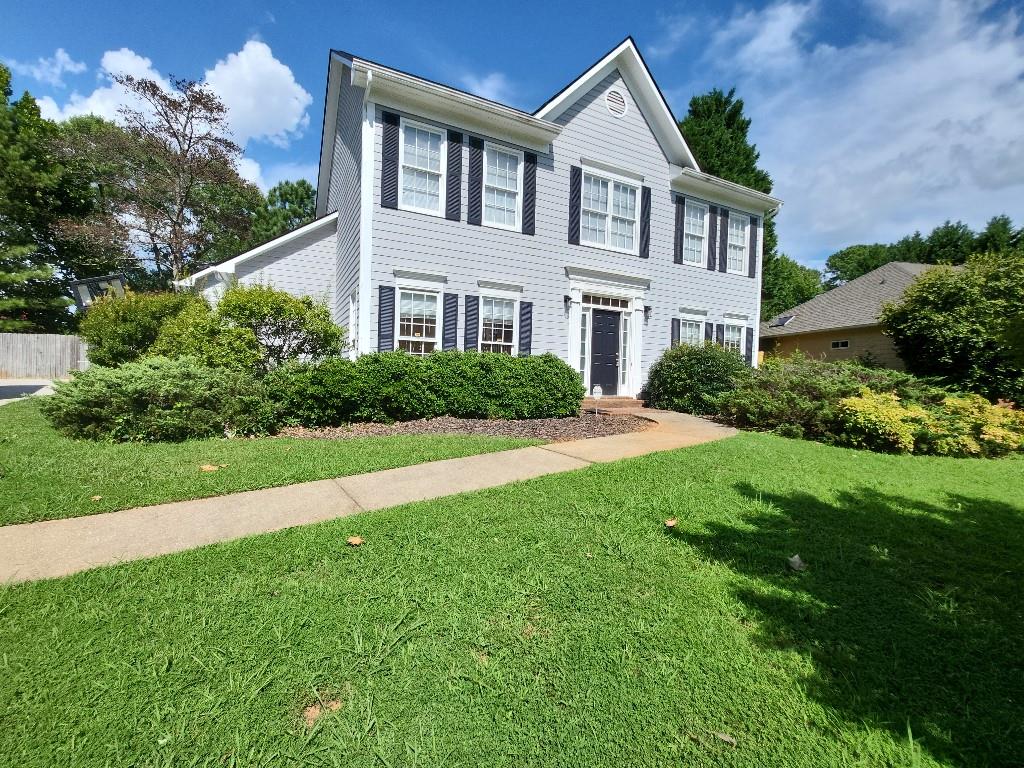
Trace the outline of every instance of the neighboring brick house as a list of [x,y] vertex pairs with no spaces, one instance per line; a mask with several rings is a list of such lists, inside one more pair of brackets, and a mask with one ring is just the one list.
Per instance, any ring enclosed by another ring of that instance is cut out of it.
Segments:
[[765,352],[784,355],[799,351],[814,357],[840,360],[869,358],[886,367],[902,370],[905,366],[892,341],[882,330],[878,321],[884,304],[898,301],[912,282],[933,265],[907,262],[890,262],[864,275],[817,296],[807,302],[785,311],[761,328],[761,345]]
[[579,370],[589,392],[599,383],[605,394],[637,395],[649,367],[670,344],[712,340],[738,350],[751,363],[757,359],[763,218],[781,204],[772,197],[701,172],[632,38],[627,39],[532,114],[335,50],[330,54],[317,201],[318,219],[300,230],[183,280],[214,300],[229,280],[270,283],[285,290],[321,296],[331,304],[334,320],[348,328],[354,354],[398,348],[419,355],[438,349],[473,349],[522,354],[554,353]]

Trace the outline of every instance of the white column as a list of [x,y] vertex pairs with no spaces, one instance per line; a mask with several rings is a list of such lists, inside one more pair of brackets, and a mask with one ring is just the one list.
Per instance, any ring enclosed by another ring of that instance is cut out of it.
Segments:
[[630,364],[628,382],[628,391],[624,394],[635,397],[639,394],[641,383],[641,376],[644,321],[644,296],[636,296],[632,302],[631,336],[630,343]]

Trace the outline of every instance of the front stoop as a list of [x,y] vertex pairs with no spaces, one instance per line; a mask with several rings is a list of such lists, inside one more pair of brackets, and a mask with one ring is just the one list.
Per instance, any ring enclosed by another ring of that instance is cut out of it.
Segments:
[[636,398],[623,396],[611,396],[598,399],[591,397],[584,398],[581,411],[585,412],[614,413],[629,410],[636,410],[644,407],[645,402]]

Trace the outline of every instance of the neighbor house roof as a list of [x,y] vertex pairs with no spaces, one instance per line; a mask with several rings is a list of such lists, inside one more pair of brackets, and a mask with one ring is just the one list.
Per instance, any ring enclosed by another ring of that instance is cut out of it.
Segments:
[[905,262],[890,262],[866,274],[819,295],[804,303],[785,311],[761,327],[761,338],[781,337],[844,328],[868,327],[877,325],[884,304],[899,300],[912,282],[921,274],[936,265]]

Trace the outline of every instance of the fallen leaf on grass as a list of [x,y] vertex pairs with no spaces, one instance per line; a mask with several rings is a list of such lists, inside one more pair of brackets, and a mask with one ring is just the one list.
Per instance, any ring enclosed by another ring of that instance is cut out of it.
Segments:
[[100,495],[95,495],[89,498],[95,502],[101,500],[103,497]]
[[791,569],[795,571],[804,571],[807,567],[805,562],[801,559],[799,555],[795,553],[792,557],[788,558],[788,564]]
[[204,464],[199,467],[201,471],[206,472],[213,472],[217,471],[221,468],[227,467],[226,464],[215,465],[211,464]]
[[735,738],[728,734],[723,732],[715,732],[715,737],[724,742],[729,744],[734,747],[738,746]]
[[665,519],[664,523],[665,527],[670,528],[674,528],[677,524],[677,518],[673,518]]
[[347,542],[350,546],[357,547],[364,543],[364,539],[360,536],[351,536],[347,538]]
[[328,711],[335,711],[341,708],[342,704],[340,700],[335,699],[322,703],[316,703],[306,707],[303,711],[302,716],[307,727],[312,727],[319,718]]

